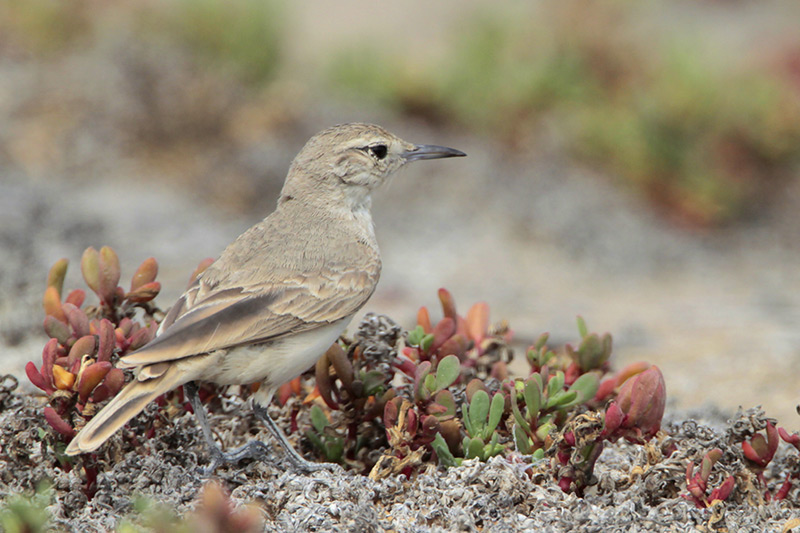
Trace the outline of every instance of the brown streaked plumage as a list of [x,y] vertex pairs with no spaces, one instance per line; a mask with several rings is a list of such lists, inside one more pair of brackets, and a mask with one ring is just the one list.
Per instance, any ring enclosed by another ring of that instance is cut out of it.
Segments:
[[319,467],[297,454],[265,411],[277,386],[306,370],[335,341],[350,319],[374,292],[382,266],[370,216],[371,192],[408,161],[466,155],[451,148],[407,143],[378,126],[365,124],[341,124],[313,136],[292,162],[275,211],[237,238],[176,302],[164,319],[154,340],[139,350],[124,357],[119,366],[137,369],[137,376],[79,432],[66,449],[72,455],[96,449],[156,397],[183,384],[212,452],[211,470],[222,462],[262,456],[266,445],[256,440],[225,454],[215,444],[202,407],[196,395],[195,381],[207,381],[222,385],[263,382],[255,398],[254,409],[281,444],[296,467],[309,470]]

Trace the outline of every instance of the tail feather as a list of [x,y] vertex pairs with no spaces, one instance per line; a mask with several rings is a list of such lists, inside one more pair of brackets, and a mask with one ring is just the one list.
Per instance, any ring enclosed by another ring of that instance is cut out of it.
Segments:
[[[152,368],[144,367],[140,373],[139,377],[124,387],[117,396],[87,423],[69,444],[66,450],[67,455],[75,455],[95,450],[132,418],[140,412],[152,401],[159,396],[186,382],[186,374],[179,369],[177,365],[162,365],[166,368],[161,372],[152,372]],[[141,380],[146,375],[149,379]],[[160,365],[151,365],[155,367]]]

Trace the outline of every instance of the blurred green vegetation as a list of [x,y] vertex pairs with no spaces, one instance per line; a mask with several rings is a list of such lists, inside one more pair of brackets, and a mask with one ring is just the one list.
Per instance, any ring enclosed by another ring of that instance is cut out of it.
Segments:
[[216,0],[171,0],[150,6],[140,13],[140,26],[144,31],[155,34],[159,37],[172,40],[216,67],[233,69],[238,77],[248,83],[263,83],[273,78],[280,63],[280,46],[283,38],[280,29],[284,14],[279,3],[271,0],[227,0],[223,2]]
[[[498,140],[512,152],[534,146],[540,136],[554,134],[574,155],[642,195],[678,221],[694,226],[716,226],[742,219],[765,208],[787,177],[797,173],[800,145],[800,39],[785,43],[782,57],[737,56],[733,50],[709,50],[702,31],[689,32],[678,22],[661,21],[656,4],[566,0],[467,12],[447,37],[442,54],[410,54],[402,43],[374,43],[374,37],[353,37],[352,46],[314,51],[316,61],[326,67],[316,72],[303,72],[302,84],[320,84],[318,95],[354,96],[359,104],[370,100],[399,114],[456,126]],[[80,46],[88,46],[112,32],[115,24],[126,27],[133,38],[177,49],[225,83],[259,89],[286,74],[284,48],[295,36],[286,31],[290,6],[273,0],[172,0],[127,4],[100,4],[86,0],[7,0],[0,4],[0,52],[9,47],[45,61]],[[203,105],[182,107],[174,113],[203,113]],[[713,17],[706,13],[706,25],[714,25]],[[182,119],[175,124],[205,123]],[[158,116],[170,106],[157,107]]]
[[19,493],[6,496],[0,500],[0,530],[7,533],[43,533],[50,530],[51,515],[47,510],[53,499],[53,493],[52,486],[47,482],[41,482],[34,493]]
[[0,5],[0,46],[12,43],[26,54],[43,60],[104,38],[106,32],[125,27],[130,22],[139,39],[156,39],[168,46],[179,46],[200,61],[233,73],[244,83],[262,83],[273,78],[280,63],[280,48],[284,38],[281,31],[285,6],[274,0],[166,0],[129,4],[99,3],[88,0],[4,0]]
[[636,7],[629,4],[570,1],[542,5],[525,16],[483,13],[464,24],[441,62],[424,69],[405,56],[364,56],[362,45],[342,52],[332,60],[329,76],[332,85],[352,94],[367,95],[403,113],[421,114],[434,121],[454,122],[468,129],[496,137],[515,151],[527,145],[541,121],[557,125],[558,134],[575,155],[617,177],[681,222],[694,226],[717,226],[756,213],[777,189],[776,184],[796,169],[800,153],[800,88],[774,65],[737,64],[730,56],[703,53],[700,36],[653,35],[636,27]]

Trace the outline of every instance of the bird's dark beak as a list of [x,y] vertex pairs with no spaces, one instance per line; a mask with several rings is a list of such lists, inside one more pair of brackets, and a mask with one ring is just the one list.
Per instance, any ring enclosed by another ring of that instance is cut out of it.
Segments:
[[422,160],[455,157],[462,157],[467,155],[459,150],[447,147],[434,145],[417,145],[411,150],[407,151],[402,154],[402,157],[408,161]]

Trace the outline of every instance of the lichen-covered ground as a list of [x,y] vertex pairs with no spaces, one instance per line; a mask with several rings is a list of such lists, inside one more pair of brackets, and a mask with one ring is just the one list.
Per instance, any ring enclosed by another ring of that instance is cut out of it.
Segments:
[[[192,414],[177,408],[157,413],[154,404],[97,452],[101,470],[93,499],[84,495],[85,475],[80,466],[67,472],[58,467],[53,450],[54,437],[41,416],[41,400],[31,395],[11,393],[0,397],[0,497],[33,489],[42,478],[53,481],[52,526],[55,531],[115,531],[124,517],[133,522],[144,520],[133,505],[142,496],[182,515],[197,509],[200,490],[211,478],[220,481],[237,504],[254,503],[264,521],[265,531],[625,531],[788,531],[800,513],[796,486],[782,502],[765,503],[752,473],[744,467],[740,445],[731,445],[736,435],[749,435],[764,427],[766,420],[759,408],[738,414],[730,421],[717,412],[671,414],[661,434],[645,447],[619,442],[606,448],[597,463],[594,482],[583,498],[561,491],[548,473],[548,461],[533,466],[523,457],[495,458],[485,463],[474,460],[446,470],[432,465],[422,467],[413,477],[393,476],[376,480],[338,468],[305,475],[287,467],[278,451],[269,462],[243,462],[236,466],[224,466],[208,477],[201,473],[207,459],[203,438]],[[718,447],[725,453],[708,482],[711,489],[729,475],[735,475],[738,486],[727,500],[702,510],[686,499],[685,471],[689,460],[698,465],[704,453]],[[253,420],[246,403],[236,395],[225,395],[210,419],[215,432],[226,446],[234,446],[249,438],[269,439],[266,431]],[[783,475],[798,459],[784,443],[766,474],[775,489]],[[159,428],[154,438],[143,438],[147,421],[157,418]],[[293,435],[294,444],[308,453],[308,443]],[[282,420],[276,406],[272,416]]]

